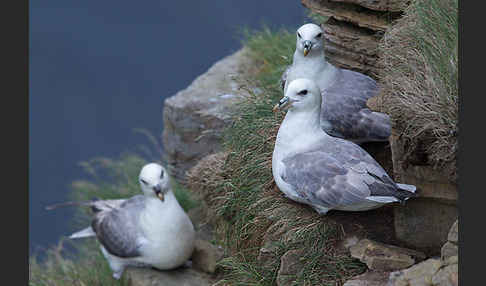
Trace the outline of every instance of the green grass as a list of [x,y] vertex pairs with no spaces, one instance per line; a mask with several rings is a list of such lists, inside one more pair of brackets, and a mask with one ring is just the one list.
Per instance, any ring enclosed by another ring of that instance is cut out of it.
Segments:
[[385,34],[380,45],[381,61],[384,67],[380,76],[384,98],[383,103],[383,110],[390,115],[395,127],[405,145],[405,161],[418,155],[425,154],[426,158],[420,163],[433,165],[454,179],[456,174],[455,164],[458,147],[457,137],[458,125],[458,0],[431,0],[429,1],[413,1],[406,10],[403,18],[399,19]]
[[[250,57],[257,63],[258,71],[241,81],[249,95],[234,109],[233,124],[223,131],[223,144],[226,155],[218,165],[223,166],[214,176],[214,180],[206,177],[204,183],[199,185],[203,196],[212,195],[209,205],[222,220],[218,228],[218,233],[226,249],[226,257],[220,264],[225,275],[218,285],[275,285],[280,264],[280,256],[291,249],[303,249],[302,259],[306,263],[295,279],[299,285],[334,285],[364,271],[366,266],[347,256],[334,253],[334,245],[341,235],[337,224],[322,218],[313,210],[305,206],[297,204],[287,199],[275,188],[271,168],[271,159],[278,128],[284,115],[280,113],[273,113],[272,108],[283,95],[280,83],[280,78],[287,65],[291,63],[295,45],[295,34],[284,30],[274,31],[264,28],[260,31],[245,31],[244,45],[248,48]],[[258,260],[259,251],[269,227],[283,230],[282,235],[276,241],[275,258],[263,263]],[[263,92],[257,94],[253,93],[255,86]],[[204,187],[209,182],[211,188]],[[190,178],[197,179],[198,175]],[[203,165],[200,170],[205,171]]]
[[[128,285],[122,280],[117,280],[113,279],[111,269],[94,241],[72,242],[68,240],[61,240],[57,247],[51,247],[47,252],[47,258],[40,264],[35,256],[29,258],[29,285],[34,286],[47,285],[51,286],[64,285],[77,285],[82,286],[95,285],[99,286],[104,285],[108,286],[123,285]],[[64,243],[68,243],[74,247],[80,254],[75,257],[71,254],[64,251]]]
[[[98,244],[94,239],[82,239],[72,241],[66,238],[62,238],[58,245],[47,250],[45,261],[39,262],[35,255],[29,258],[29,285],[81,285],[125,285],[125,282],[113,279],[111,269],[99,249]],[[84,170],[91,176],[92,180],[82,180],[73,182],[69,196],[73,201],[86,201],[94,198],[105,199],[113,199],[130,197],[141,193],[138,181],[138,176],[142,167],[149,162],[137,154],[125,153],[116,159],[104,158],[96,158],[80,163]],[[187,189],[172,180],[173,191],[178,201],[186,212],[199,204],[192,199]],[[79,230],[90,224],[90,208],[77,208],[72,223],[73,232]],[[75,253],[69,252],[64,247],[65,242],[71,247]]]

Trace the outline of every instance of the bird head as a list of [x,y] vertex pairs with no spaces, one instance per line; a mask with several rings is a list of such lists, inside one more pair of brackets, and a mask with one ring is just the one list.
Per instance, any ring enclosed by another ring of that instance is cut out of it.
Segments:
[[140,173],[139,178],[140,185],[143,192],[145,196],[152,197],[158,197],[162,201],[164,201],[164,196],[170,189],[170,181],[169,176],[163,166],[159,164],[155,163],[149,163],[143,167]]
[[311,80],[304,78],[300,78],[294,80],[289,84],[286,92],[284,97],[280,100],[278,104],[275,108],[281,109],[288,108],[293,111],[305,111],[312,110],[316,108],[316,106],[320,108],[322,98],[321,97],[321,93],[319,88],[315,82]]
[[296,35],[297,36],[296,49],[304,55],[304,57],[310,54],[317,54],[318,51],[322,51],[323,47],[323,31],[317,24],[309,23],[302,26],[297,30]]

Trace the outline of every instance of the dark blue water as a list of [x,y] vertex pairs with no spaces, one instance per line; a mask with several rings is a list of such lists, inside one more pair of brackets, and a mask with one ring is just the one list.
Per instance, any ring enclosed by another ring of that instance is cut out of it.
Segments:
[[136,146],[141,144],[150,145],[145,137],[133,132],[133,128],[145,128],[159,138],[162,131],[162,117],[163,99],[186,87],[199,75],[203,73],[216,61],[236,51],[241,47],[239,32],[241,27],[260,28],[263,22],[273,28],[285,27],[295,28],[307,21],[307,11],[298,0],[182,1],[141,1],[111,0],[95,1],[37,0],[30,1],[29,132],[29,253],[45,248],[56,243],[61,235],[68,235],[71,230],[68,226],[72,210],[65,208],[50,212],[44,211],[44,206],[66,200],[71,181],[87,177],[78,162],[101,156],[116,157],[124,151],[136,150]]

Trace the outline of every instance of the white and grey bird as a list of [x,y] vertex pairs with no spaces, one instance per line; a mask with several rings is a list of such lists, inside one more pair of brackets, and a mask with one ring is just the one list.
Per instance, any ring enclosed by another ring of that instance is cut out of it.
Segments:
[[144,166],[140,172],[139,179],[143,195],[136,195],[128,199],[108,200],[99,200],[84,202],[69,202],[46,207],[50,209],[67,205],[77,205],[90,206],[94,214],[91,226],[86,228],[71,235],[70,239],[95,236],[99,242],[101,250],[107,260],[113,272],[113,277],[119,280],[126,266],[152,267],[162,270],[169,270],[183,265],[191,256],[194,248],[195,232],[191,221],[178,202],[171,189],[169,176],[161,164],[151,163]]
[[336,67],[326,61],[325,57],[323,37],[323,30],[317,25],[311,23],[301,26],[297,31],[296,48],[293,57],[293,62],[282,75],[281,82],[285,93],[290,82],[298,78],[307,78],[315,81],[321,90],[324,104],[321,110],[321,127],[329,134],[335,137],[343,138],[359,144],[364,142],[387,141],[391,133],[391,121],[387,114],[371,111],[366,104],[368,99],[378,94],[378,87],[375,80],[361,73]]
[[346,211],[362,211],[377,208],[385,204],[396,202],[403,202],[409,198],[415,196],[416,187],[412,185],[400,184],[395,183],[381,166],[363,149],[359,145],[347,140],[330,136],[320,128],[321,99],[322,99],[318,85],[309,79],[296,79],[288,85],[285,96],[279,102],[279,108],[289,107],[284,119],[278,131],[272,158],[272,168],[273,176],[278,187],[288,198],[298,202],[310,205],[320,214],[325,214],[332,209]]

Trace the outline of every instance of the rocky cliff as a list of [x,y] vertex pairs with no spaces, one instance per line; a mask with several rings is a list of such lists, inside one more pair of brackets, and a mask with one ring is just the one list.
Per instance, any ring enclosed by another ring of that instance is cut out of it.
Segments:
[[[345,285],[457,285],[457,224],[457,185],[439,170],[429,165],[410,162],[405,154],[405,144],[398,130],[394,129],[388,146],[381,146],[379,150],[368,150],[373,156],[382,156],[384,149],[391,148],[390,156],[376,158],[398,182],[417,185],[420,197],[412,200],[403,206],[399,205],[354,217],[340,216],[332,217],[335,221],[343,226],[342,233],[357,234],[355,238],[347,236],[341,237],[349,254],[366,264],[367,272],[348,281]],[[249,93],[239,89],[237,77],[245,78],[257,63],[253,62],[244,49],[217,63],[193,82],[191,86],[166,100],[164,110],[164,132],[163,137],[168,162],[177,178],[184,183],[189,178],[189,186],[197,193],[202,194],[201,199],[210,209],[204,214],[213,222],[220,224],[225,218],[215,216],[222,204],[214,200],[227,200],[224,188],[217,188],[217,181],[227,180],[222,170],[228,154],[219,152],[221,148],[221,131],[232,123],[229,110]],[[325,36],[326,58],[336,66],[362,72],[380,81],[380,44],[385,34],[405,12],[409,1],[363,0],[302,0],[302,4],[314,12],[329,17],[322,25]],[[256,260],[262,265],[279,265],[276,281],[277,285],[290,285],[296,275],[306,269],[306,264],[298,257],[310,255],[303,249],[291,249],[281,254],[275,245],[294,230],[281,226],[292,219],[292,213],[299,213],[311,221],[315,219],[311,213],[306,213],[301,206],[284,202],[269,187],[267,200],[274,200],[274,204],[282,203],[287,211],[278,212],[278,208],[256,218],[262,228],[256,233],[247,236],[257,237],[258,254]],[[371,109],[382,111],[382,102],[377,98],[369,102]],[[347,243],[345,239],[351,239],[354,243]],[[421,284],[413,284],[418,281],[426,281]],[[189,170],[188,178],[185,172]]]
[[[397,35],[408,29],[413,31],[413,27],[407,28],[407,21],[418,21],[411,15],[402,20],[405,10],[409,7],[410,1],[402,0],[389,1],[385,0],[301,0],[303,5],[318,14],[329,17],[325,23],[321,23],[324,31],[325,50],[328,60],[337,66],[365,73],[378,80],[380,87],[386,91],[389,97],[393,97],[393,91],[398,86],[414,88],[405,78],[391,78],[383,73],[393,71],[393,65],[388,64],[388,69],[384,71],[385,62],[391,61],[391,57],[382,52],[384,46],[394,45],[390,36],[386,45],[382,43],[385,33],[393,33],[397,40],[405,41],[407,35],[401,36]],[[396,181],[416,185],[420,191],[420,198],[412,201],[404,207],[395,207],[394,212],[394,221],[397,238],[409,246],[418,248],[430,254],[437,254],[445,241],[450,226],[458,216],[457,207],[457,184],[451,179],[448,173],[422,162],[413,162],[419,161],[407,154],[407,141],[402,139],[403,130],[394,122],[390,143],[393,163],[392,172]],[[370,108],[378,111],[399,113],[398,108],[383,107],[382,92],[379,96],[369,101]],[[400,59],[393,58],[396,67]],[[400,46],[403,51],[407,46]],[[384,82],[380,82],[383,78],[388,79]],[[401,63],[401,68],[407,68]],[[393,114],[392,118],[398,117]]]
[[238,99],[247,95],[247,93],[239,89],[238,78],[247,73],[252,66],[250,58],[245,54],[245,50],[240,50],[232,55],[225,57],[209,68],[207,72],[195,79],[190,86],[165,100],[163,111],[163,121],[164,127],[162,137],[166,159],[172,175],[182,183],[185,179],[185,172],[197,163],[197,161],[206,155],[219,151],[221,142],[221,130],[230,123],[229,112],[231,107]]
[[386,30],[394,20],[400,17],[404,9],[409,1],[403,0],[301,0],[302,4],[313,12],[328,17],[328,20],[324,23],[320,23],[324,31],[324,37],[326,58],[333,64],[340,67],[361,72],[370,76],[376,79],[379,73],[380,67],[379,63],[378,44]]

